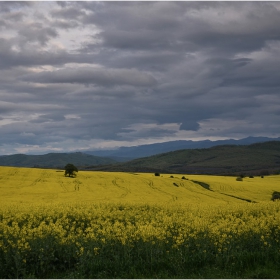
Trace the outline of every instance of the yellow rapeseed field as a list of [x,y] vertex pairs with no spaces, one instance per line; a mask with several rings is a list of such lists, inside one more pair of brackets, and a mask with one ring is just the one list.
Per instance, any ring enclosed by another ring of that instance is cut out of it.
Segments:
[[[278,273],[280,249],[280,203],[270,201],[272,191],[279,191],[280,176],[245,178],[240,182],[234,177],[166,174],[157,177],[154,174],[80,171],[75,178],[64,177],[64,173],[58,170],[43,169],[0,167],[0,278],[184,278],[193,277],[206,278],[211,276],[215,278],[236,277],[254,278],[256,274],[243,274],[251,270],[262,266],[274,268],[270,274],[262,274],[263,278],[274,277]],[[210,268],[211,274],[206,273]]]
[[[243,203],[242,199],[247,199],[258,202],[269,201],[274,190],[279,190],[280,182],[280,176],[268,176],[264,178],[257,177],[253,178],[246,178],[242,181],[236,181],[236,177],[193,175],[183,175],[187,180],[182,179],[182,175],[163,174],[158,177],[151,173],[96,172],[80,171],[77,178],[65,177],[63,171],[47,169],[0,167],[0,197],[1,203],[23,203],[86,202],[134,202],[180,204],[198,204],[202,203],[213,204],[226,204],[236,202]],[[210,185],[210,190],[205,189],[200,184],[194,183],[198,181]]]

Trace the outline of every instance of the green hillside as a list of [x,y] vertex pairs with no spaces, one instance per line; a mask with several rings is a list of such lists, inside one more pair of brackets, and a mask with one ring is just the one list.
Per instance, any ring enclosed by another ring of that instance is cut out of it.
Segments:
[[28,167],[35,167],[58,168],[63,168],[67,163],[71,163],[79,167],[91,166],[109,164],[117,162],[111,159],[102,157],[94,156],[78,152],[76,153],[51,153],[43,155],[31,155],[19,154],[4,156],[0,156],[0,166]]
[[206,149],[194,149],[180,150],[143,158],[133,160],[126,163],[116,165],[105,168],[112,171],[152,172],[161,171],[159,172],[198,174],[234,174],[240,172],[245,172],[255,174],[267,171],[277,173],[280,169],[280,141],[269,141],[271,142],[260,143],[249,145],[229,145],[217,146]]
[[51,153],[44,155],[28,155],[20,154],[5,156],[0,156],[0,166],[29,167],[62,168],[68,163],[72,163],[81,169],[107,171],[144,172],[179,173],[194,174],[219,174],[223,175],[244,173],[248,175],[257,175],[269,173],[273,173],[278,174],[280,170],[280,141],[270,141],[268,142],[259,143],[248,145],[225,145],[208,148],[198,149],[187,149],[175,151],[137,159],[123,163],[118,163],[113,159],[85,154],[80,152],[74,153]]

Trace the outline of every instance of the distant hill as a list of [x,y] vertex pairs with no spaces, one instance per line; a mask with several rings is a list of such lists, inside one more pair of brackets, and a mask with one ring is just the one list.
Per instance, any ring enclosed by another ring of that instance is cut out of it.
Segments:
[[156,172],[175,173],[198,174],[233,174],[242,172],[246,172],[251,174],[255,174],[260,172],[280,170],[280,141],[267,141],[269,142],[259,143],[248,145],[223,145],[205,149],[185,149],[137,159],[124,163],[103,167],[102,170],[115,171],[140,172]]
[[208,148],[220,145],[248,145],[250,144],[276,140],[280,141],[280,138],[256,137],[249,137],[237,140],[232,139],[212,141],[208,140],[196,141],[186,140],[172,141],[161,143],[150,144],[146,145],[142,145],[130,147],[121,147],[117,149],[113,150],[84,151],[85,153],[97,156],[105,157],[109,157],[117,161],[122,162],[128,161],[133,159],[145,157],[168,152],[177,150],[186,149],[193,149]]
[[34,167],[55,168],[63,168],[67,163],[71,163],[78,167],[92,166],[117,163],[112,159],[90,155],[78,152],[74,153],[50,153],[43,155],[30,155],[20,154],[0,156],[0,166],[28,167]]
[[[188,149],[183,149],[174,151],[136,159],[126,162],[118,162],[110,158],[95,156],[79,152],[73,153],[51,153],[43,155],[28,155],[20,154],[0,156],[0,166],[29,167],[54,168],[63,168],[68,163],[72,163],[80,169],[89,170],[114,171],[133,172],[150,172],[173,173],[198,174],[240,174],[241,172],[249,174],[258,174],[265,171],[276,172],[280,172],[280,141],[268,141],[266,142],[247,145],[226,145],[214,146],[210,148]],[[246,139],[251,142],[254,139]]]

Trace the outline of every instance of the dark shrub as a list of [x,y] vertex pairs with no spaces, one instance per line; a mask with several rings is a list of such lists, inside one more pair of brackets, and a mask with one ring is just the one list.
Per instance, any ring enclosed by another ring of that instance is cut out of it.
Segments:
[[160,173],[155,173],[155,176],[160,176]]
[[272,198],[271,199],[272,201],[279,200],[280,200],[280,192],[274,191],[272,194]]
[[237,176],[236,181],[243,181],[243,178],[242,177],[238,177]]

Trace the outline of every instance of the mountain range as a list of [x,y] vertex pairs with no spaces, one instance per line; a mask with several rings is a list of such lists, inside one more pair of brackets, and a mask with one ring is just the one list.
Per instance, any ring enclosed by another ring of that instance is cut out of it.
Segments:
[[[280,138],[249,137],[241,140],[235,140],[231,139],[227,140],[212,141],[208,140],[200,141],[176,141],[133,147],[123,147],[114,151],[96,151],[84,153],[79,152],[71,153],[51,153],[43,155],[27,155],[23,154],[7,155],[0,156],[0,166],[54,168],[63,168],[67,163],[71,163],[78,167],[79,170],[94,170],[113,171],[136,172],[186,173],[193,174],[235,174],[239,172],[257,173],[269,170],[270,173],[280,171]],[[95,156],[87,153],[96,153]]]
[[207,140],[198,141],[184,140],[172,141],[160,143],[151,144],[143,145],[128,147],[121,147],[117,149],[113,150],[104,150],[88,151],[84,151],[84,153],[97,156],[104,157],[109,157],[117,161],[123,162],[138,158],[145,157],[168,152],[177,150],[186,149],[194,149],[209,148],[220,145],[246,145],[270,141],[280,140],[280,138],[256,137],[247,137],[239,140],[231,139],[213,141]]

